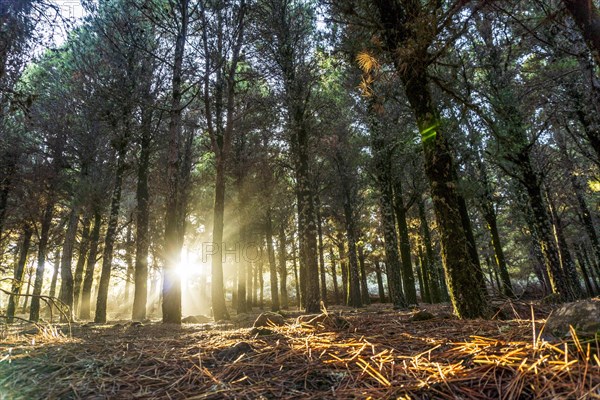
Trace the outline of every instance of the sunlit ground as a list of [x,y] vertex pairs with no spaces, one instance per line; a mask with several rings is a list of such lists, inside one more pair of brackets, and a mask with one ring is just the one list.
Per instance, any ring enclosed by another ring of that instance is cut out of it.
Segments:
[[[426,306],[439,317],[428,321],[410,322],[411,311],[393,312],[389,305],[375,304],[357,312],[348,308],[334,307],[329,311],[340,313],[350,324],[345,328],[322,325],[312,326],[296,324],[295,314],[287,313],[286,325],[257,331],[250,328],[258,311],[253,316],[243,315],[223,324],[183,325],[180,329],[152,322],[140,326],[129,324],[94,326],[73,326],[73,337],[45,335],[10,335],[0,347],[0,392],[12,399],[47,398],[189,398],[210,399],[233,398],[363,398],[460,399],[597,398],[600,394],[600,363],[597,343],[591,341],[549,342],[532,339],[532,322],[521,318],[510,321],[460,321],[447,318],[448,306]],[[535,317],[538,331],[544,319],[543,313]],[[245,349],[228,357],[233,349],[241,347]]]

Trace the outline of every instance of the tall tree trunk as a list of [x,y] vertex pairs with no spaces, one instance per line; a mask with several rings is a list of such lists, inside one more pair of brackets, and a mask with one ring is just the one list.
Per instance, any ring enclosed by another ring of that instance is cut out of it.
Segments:
[[25,313],[27,309],[27,306],[30,292],[31,286],[32,274],[33,270],[29,270],[27,287],[24,298],[22,309],[22,313]]
[[580,251],[576,251],[576,257],[583,275],[584,279],[584,283],[589,297],[593,297],[597,291],[597,287],[595,287],[595,283],[590,274],[582,255]]
[[84,277],[81,294],[81,305],[79,311],[79,319],[86,320],[90,318],[90,303],[94,272],[98,251],[98,247],[100,236],[100,230],[102,222],[102,215],[98,210],[94,210],[94,222],[90,238],[89,254],[88,254]]
[[326,275],[326,269],[324,253],[323,238],[322,225],[321,206],[320,197],[317,193],[316,198],[316,213],[317,223],[318,241],[318,245],[319,263],[321,298],[325,305],[327,305],[327,298]]
[[558,248],[560,261],[565,278],[566,278],[575,298],[579,298],[582,291],[579,278],[574,261],[571,255],[563,230],[563,224],[549,193],[546,189],[546,197],[548,201],[549,209],[553,227],[554,235]]
[[250,311],[248,306],[246,289],[247,273],[248,266],[251,262],[248,256],[249,246],[250,246],[248,238],[247,228],[245,224],[246,222],[246,216],[243,209],[245,200],[241,200],[241,206],[242,208],[240,217],[238,237],[243,249],[241,258],[238,263],[237,276],[237,288],[234,281],[234,286],[237,290],[236,298],[232,298],[232,302],[235,306],[238,314]]
[[423,247],[419,243],[418,254],[418,267],[420,271],[422,283],[421,288],[421,297],[423,302],[433,303],[431,293],[431,286],[429,270],[427,266],[427,262],[426,257],[423,251]]
[[522,183],[525,187],[533,225],[542,253],[545,268],[548,274],[550,281],[552,292],[558,294],[566,301],[573,300],[575,296],[567,278],[563,272],[561,267],[558,249],[552,233],[550,222],[550,218],[542,194],[541,187],[538,176],[534,172],[529,155],[528,151],[524,151],[517,155],[518,165],[522,175]]
[[442,121],[432,99],[428,83],[427,72],[428,48],[434,37],[424,36],[423,30],[407,29],[407,25],[419,23],[424,11],[420,2],[412,2],[401,5],[391,0],[376,0],[375,4],[378,8],[385,35],[385,41],[389,51],[398,53],[399,49],[410,49],[410,57],[395,60],[396,68],[404,85],[406,95],[415,117],[420,132],[424,150],[425,172],[430,184],[442,250],[442,260],[446,274],[451,300],[457,315],[462,318],[474,318],[486,316],[489,308],[487,296],[483,289],[485,285],[479,261],[476,255],[476,244],[472,242],[468,218],[465,214],[464,200],[458,190],[457,172],[448,141],[442,126]]
[[295,282],[296,294],[296,298],[297,308],[300,309],[301,307],[301,294],[300,283],[298,273],[297,260],[297,256],[296,243],[295,238],[292,237],[292,255],[293,267]]
[[348,271],[346,259],[346,255],[344,243],[342,236],[338,233],[338,244],[337,242],[338,250],[338,256],[340,261],[340,265],[342,282],[342,288],[341,292],[342,296],[342,305],[347,305],[349,295],[348,278]]
[[496,213],[491,204],[487,204],[484,208],[483,216],[488,226],[494,250],[495,260],[500,272],[500,276],[502,281],[502,292],[505,296],[512,297],[514,296],[512,285],[508,271],[505,257],[501,242],[500,235],[498,230]]
[[64,240],[61,261],[61,278],[60,299],[67,308],[66,312],[66,316],[61,315],[61,322],[64,322],[65,317],[71,321],[73,317],[73,297],[74,291],[73,287],[74,283],[72,268],[72,259],[77,232],[77,228],[79,220],[79,207],[74,205],[70,213]]
[[435,259],[429,226],[425,209],[425,205],[423,199],[420,199],[418,203],[419,215],[421,228],[425,250],[423,261],[423,268],[428,277],[430,297],[431,296],[431,303],[438,303],[442,301],[442,296],[440,287],[443,283],[444,277],[438,274]]
[[406,220],[406,209],[404,205],[402,184],[401,177],[397,177],[395,180],[394,189],[394,209],[398,227],[400,246],[400,250],[402,266],[402,277],[404,292],[406,297],[406,301],[410,304],[418,304],[417,300],[414,275],[411,259],[411,254],[408,228]]
[[348,280],[348,296],[346,304],[355,308],[362,307],[362,301],[360,289],[360,281],[358,261],[357,256],[356,233],[356,229],[353,209],[347,196],[344,206],[344,210],[346,226],[346,232],[348,243]]
[[273,231],[272,224],[271,211],[269,208],[267,212],[265,224],[265,229],[267,249],[270,271],[270,278],[271,300],[271,307],[272,311],[278,311],[280,308],[279,296],[278,291],[277,268],[274,251],[273,244]]
[[285,232],[285,227],[282,221],[279,226],[279,246],[278,250],[280,282],[281,304],[282,309],[288,309],[287,275],[288,277],[287,266],[286,241]]
[[383,136],[380,124],[377,110],[378,110],[375,99],[370,105],[371,139],[371,144],[375,166],[376,176],[376,183],[379,193],[379,206],[381,218],[381,229],[383,230],[386,271],[390,301],[392,302],[395,308],[403,308],[407,306],[407,302],[402,289],[401,266],[398,250],[398,242],[394,218],[392,184],[390,166],[390,160],[391,154]]
[[109,285],[112,268],[113,252],[116,237],[120,208],[122,189],[122,182],[126,166],[125,160],[126,152],[126,143],[120,143],[117,156],[117,164],[115,176],[115,180],[111,200],[111,206],[105,238],[103,251],[101,273],[99,282],[94,322],[99,323],[106,323],[107,319],[107,308]]
[[366,271],[364,249],[364,245],[362,244],[358,246],[358,258],[360,270],[360,288],[362,296],[362,301],[365,305],[369,305],[371,302],[368,287],[367,275]]
[[381,262],[377,259],[375,262],[375,269],[377,282],[378,286],[378,290],[379,298],[381,303],[385,303],[387,299],[386,298],[385,293],[382,276],[381,266]]
[[[177,11],[180,19],[176,21],[178,30],[177,30],[172,73],[171,90],[171,105],[169,113],[167,154],[167,165],[166,172],[168,191],[165,220],[165,232],[164,241],[165,261],[163,273],[162,302],[163,323],[181,324],[181,279],[177,271],[181,254],[180,225],[179,220],[181,209],[180,155],[181,127],[182,109],[181,105],[183,76],[183,64],[189,19],[189,0],[178,0],[177,5]],[[222,241],[215,240],[220,246]]]
[[249,311],[251,311],[253,306],[255,306],[256,300],[254,288],[254,265],[253,267],[254,262],[250,262],[246,264],[246,295],[247,297],[246,302],[246,306]]
[[129,307],[129,300],[131,288],[131,284],[133,280],[134,270],[134,249],[133,251],[134,243],[132,233],[131,224],[129,224],[126,231],[125,248],[125,262],[126,266],[125,285],[123,304],[124,307]]
[[[263,272],[264,260],[263,262],[264,257],[262,256],[261,256],[258,262],[257,275],[259,287],[259,308],[262,310],[264,306],[264,270]],[[263,252],[261,248],[261,254],[264,254],[264,250]]]
[[6,314],[6,320],[8,324],[13,322],[16,309],[19,302],[19,298],[23,285],[23,281],[25,273],[25,266],[33,232],[31,224],[27,223],[24,223],[20,241],[21,245],[19,251],[18,260],[14,272],[14,279],[12,285],[12,289],[9,298],[8,306]]
[[54,200],[51,196],[47,201],[42,218],[40,234],[38,245],[37,266],[35,277],[33,292],[33,296],[31,302],[30,315],[29,320],[36,322],[39,320],[40,304],[40,298],[43,282],[46,258],[46,253],[54,207]]
[[330,254],[331,270],[334,289],[335,303],[336,304],[340,304],[340,301],[337,274],[337,269],[334,256],[333,247],[334,246],[330,246],[329,250]]
[[[148,295],[148,261],[150,240],[149,235],[149,218],[150,210],[149,203],[150,199],[149,188],[149,176],[152,135],[152,122],[153,118],[151,84],[152,80],[148,78],[148,84],[145,89],[144,96],[145,100],[141,116],[141,123],[140,150],[137,168],[136,207],[136,249],[134,273],[134,296],[132,310],[132,321],[142,321],[146,319]],[[142,75],[149,78],[152,73],[150,69],[151,61],[144,63],[145,71]]]
[[52,274],[50,286],[49,291],[49,296],[50,298],[54,298],[56,293],[56,289],[60,270],[61,250],[59,247],[55,252],[54,256],[53,265],[53,274]]
[[74,275],[74,285],[73,294],[74,300],[73,311],[73,315],[76,315],[79,308],[79,303],[81,292],[83,278],[83,274],[89,246],[90,225],[91,219],[88,212],[86,212],[82,224],[81,240],[79,244],[78,257]]

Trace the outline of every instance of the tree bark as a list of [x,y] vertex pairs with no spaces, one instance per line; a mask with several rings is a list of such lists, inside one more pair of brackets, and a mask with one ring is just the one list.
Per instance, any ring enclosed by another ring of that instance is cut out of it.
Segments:
[[380,261],[378,260],[376,261],[375,262],[375,268],[376,276],[378,287],[379,298],[381,303],[385,303],[387,299],[386,298],[385,293],[382,276]]
[[364,248],[364,244],[360,244],[362,245],[358,245],[358,258],[360,270],[360,288],[362,296],[362,300],[363,304],[368,305],[371,303],[370,294],[369,294],[367,277],[365,261]]
[[398,252],[398,243],[396,230],[395,226],[393,204],[393,195],[391,181],[390,162],[390,153],[382,136],[382,132],[379,132],[379,125],[375,112],[372,108],[371,115],[372,127],[371,138],[376,174],[376,182],[380,196],[379,197],[379,204],[384,241],[386,271],[390,300],[396,308],[403,308],[408,305],[402,289],[401,272],[401,265]]
[[79,319],[86,320],[90,318],[90,303],[94,272],[98,251],[98,247],[100,236],[100,230],[102,222],[102,217],[100,212],[96,210],[94,213],[94,223],[90,237],[90,245],[85,271],[81,294],[81,303],[79,311]]
[[19,251],[18,260],[14,272],[14,277],[6,314],[6,320],[8,324],[13,322],[16,309],[19,302],[19,298],[23,285],[23,281],[25,273],[25,267],[33,233],[32,225],[26,222],[23,225],[21,237],[21,245]]
[[[61,270],[61,278],[60,299],[64,305],[68,308],[66,311],[66,316],[69,320],[73,320],[73,299],[74,290],[73,288],[74,282],[72,270],[72,260],[79,219],[79,207],[74,205],[69,215],[69,217],[63,245],[60,270]],[[61,312],[61,322],[68,322],[64,320],[65,316]]]
[[281,301],[281,306],[284,310],[288,308],[287,275],[288,277],[287,266],[286,241],[285,231],[285,227],[282,221],[279,226],[279,246],[278,250],[279,262],[280,285]]
[[39,320],[40,304],[40,299],[43,283],[47,247],[54,208],[54,200],[51,196],[47,201],[42,218],[40,234],[38,245],[37,266],[35,277],[33,292],[33,296],[31,302],[30,315],[29,320],[36,322]]
[[317,222],[318,244],[319,263],[321,298],[325,305],[327,305],[327,297],[326,274],[326,269],[324,253],[323,238],[322,226],[321,205],[320,198],[318,194],[316,197],[316,214]]
[[438,303],[442,301],[441,290],[440,286],[444,282],[440,282],[445,278],[438,275],[437,271],[429,227],[423,199],[420,199],[418,203],[419,216],[425,251],[422,263],[422,267],[427,277],[430,298],[432,303]]
[[88,212],[86,211],[82,224],[81,240],[79,244],[78,257],[74,275],[74,285],[73,294],[74,300],[73,311],[73,315],[78,315],[79,304],[85,264],[89,247],[90,224],[91,220]]
[[270,208],[267,212],[265,224],[266,241],[270,272],[271,303],[271,311],[279,311],[280,307],[278,288],[277,271],[277,267],[275,258],[275,254],[273,246],[273,231],[271,213]]
[[[423,12],[419,2],[405,2],[401,5],[391,0],[375,0],[383,24],[386,44],[389,51],[394,52],[400,49],[410,49],[410,57],[395,60],[397,70],[404,85],[409,104],[414,112],[423,143],[426,175],[430,184],[435,214],[438,223],[442,252],[442,260],[446,274],[450,297],[456,313],[461,318],[474,318],[486,316],[489,308],[487,296],[483,289],[485,285],[479,261],[476,256],[476,246],[465,224],[470,224],[465,219],[464,200],[458,190],[458,182],[456,169],[447,138],[442,126],[438,111],[434,105],[428,85],[427,71],[428,47],[434,37],[422,37],[424,30],[407,29],[407,25],[417,22]],[[404,60],[410,65],[403,65]]]
[[410,304],[418,304],[417,300],[414,275],[411,259],[411,252],[410,245],[407,222],[406,221],[406,210],[403,199],[403,192],[401,178],[397,177],[395,180],[394,189],[394,209],[399,233],[400,251],[402,266],[402,277],[404,292],[406,297],[406,301]]
[[117,162],[114,185],[111,200],[111,206],[104,243],[101,272],[98,288],[97,298],[94,322],[99,323],[106,323],[107,317],[107,308],[109,285],[112,268],[113,252],[116,237],[122,190],[122,183],[126,165],[125,161],[126,151],[126,143],[120,143],[117,152]]
[[180,160],[181,123],[182,113],[181,101],[182,97],[183,71],[183,64],[189,19],[189,0],[178,0],[176,9],[179,14],[176,18],[177,29],[172,72],[171,89],[171,104],[169,115],[167,151],[167,165],[166,172],[168,192],[165,217],[164,252],[165,262],[163,268],[162,303],[163,323],[170,323],[181,324],[181,279],[176,269],[179,263],[182,244],[180,240],[180,225],[179,220],[181,203]]
[[330,256],[331,270],[334,289],[335,303],[335,304],[339,304],[340,302],[338,283],[337,276],[337,269],[334,256],[333,247],[334,246],[330,246],[329,250]]

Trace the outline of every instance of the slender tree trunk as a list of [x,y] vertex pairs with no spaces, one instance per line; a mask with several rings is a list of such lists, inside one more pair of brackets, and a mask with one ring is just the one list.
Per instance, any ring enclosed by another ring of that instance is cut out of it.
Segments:
[[122,182],[126,166],[125,160],[126,150],[126,143],[121,143],[118,150],[116,171],[114,184],[111,201],[111,206],[104,244],[101,273],[99,282],[94,322],[99,323],[106,323],[107,319],[107,308],[109,285],[112,268],[113,252],[114,244],[116,237],[120,207],[122,188]]
[[82,224],[82,229],[81,240],[79,244],[78,257],[74,275],[74,287],[73,296],[74,298],[73,315],[78,315],[79,303],[81,292],[83,278],[83,274],[89,246],[90,225],[91,219],[88,212],[86,212]]
[[255,306],[256,300],[253,281],[254,281],[254,265],[253,267],[254,262],[249,262],[246,266],[246,290],[247,296],[246,305],[248,310],[251,311],[252,307]]
[[427,263],[426,258],[423,251],[423,247],[419,244],[418,253],[418,268],[420,272],[421,276],[422,283],[421,290],[421,297],[423,302],[433,303],[431,295],[431,285],[429,271],[427,267]]
[[564,234],[562,221],[547,190],[546,191],[546,197],[548,201],[550,214],[552,220],[554,235],[558,248],[560,261],[565,278],[566,278],[575,298],[579,298],[582,291],[579,278],[574,261],[572,257]]
[[[60,299],[64,305],[68,308],[66,318],[67,316],[71,321],[73,317],[73,298],[74,290],[73,288],[74,282],[72,270],[72,259],[77,232],[77,228],[79,220],[79,207],[74,205],[70,213],[64,240],[61,261],[61,278]],[[67,322],[63,320],[65,318],[61,313],[61,322]]]
[[134,270],[134,252],[133,248],[134,246],[134,242],[132,236],[131,224],[129,224],[126,231],[125,248],[125,258],[126,267],[125,286],[124,297],[123,302],[125,307],[129,307],[129,300],[130,294],[131,284],[133,280]]
[[29,270],[27,287],[24,298],[22,309],[22,313],[25,313],[27,309],[27,306],[30,292],[31,286],[32,274],[33,270]]
[[56,289],[60,270],[61,250],[57,249],[55,252],[53,266],[54,267],[49,290],[49,296],[50,298],[54,298],[56,293]]
[[284,310],[288,308],[287,275],[288,277],[287,266],[286,241],[285,232],[285,227],[283,223],[280,223],[279,230],[279,247],[278,251],[279,261],[280,286],[281,300],[281,306]]
[[[243,249],[241,257],[238,264],[237,275],[237,294],[235,300],[232,296],[232,302],[236,307],[238,314],[250,311],[248,306],[246,289],[247,273],[248,266],[251,262],[248,257],[249,247],[250,246],[248,238],[246,223],[246,216],[244,210],[243,211],[245,199],[240,202],[242,209],[240,213],[240,223],[238,237]],[[235,288],[235,281],[234,286]]]
[[379,206],[381,217],[381,229],[383,230],[386,265],[386,272],[388,283],[389,297],[395,308],[403,308],[407,306],[407,302],[402,289],[401,270],[401,265],[398,250],[398,242],[394,219],[393,200],[393,195],[391,183],[390,158],[390,151],[387,147],[381,129],[377,113],[377,108],[374,100],[370,109],[371,126],[371,143],[375,165],[376,175],[376,182],[379,192]]
[[406,297],[406,301],[410,304],[418,304],[416,293],[414,276],[411,258],[411,252],[410,245],[407,222],[406,221],[406,210],[403,199],[403,192],[401,178],[398,176],[395,180],[394,191],[394,209],[398,227],[402,268],[402,277],[404,292]]
[[444,277],[437,273],[437,270],[429,226],[425,210],[425,205],[423,199],[420,199],[418,203],[419,215],[425,250],[423,261],[423,268],[428,277],[430,297],[432,303],[438,303],[442,301],[442,295],[440,286],[444,284]]
[[90,318],[90,303],[94,272],[98,251],[98,247],[100,236],[100,230],[102,222],[102,217],[100,212],[96,210],[94,213],[94,223],[90,237],[90,247],[86,265],[81,294],[81,305],[79,311],[79,319],[86,320]]
[[272,311],[278,311],[280,308],[279,296],[278,291],[277,268],[274,251],[273,244],[273,230],[272,225],[271,210],[269,209],[267,213],[265,224],[266,241],[270,272],[271,303],[271,307]]
[[54,200],[51,198],[47,200],[45,209],[42,218],[40,234],[38,245],[37,265],[30,311],[30,320],[36,322],[39,320],[40,306],[40,299],[43,283],[47,247],[54,207]]
[[150,207],[149,178],[150,162],[152,139],[153,102],[152,85],[152,77],[153,71],[152,60],[145,59],[141,75],[147,79],[147,83],[144,89],[143,108],[141,112],[141,133],[139,143],[140,148],[137,169],[136,204],[136,229],[134,277],[134,296],[132,310],[132,321],[142,321],[146,319],[148,295],[148,261],[150,240],[149,235],[149,221]]
[[549,277],[552,292],[558,294],[566,301],[573,300],[575,297],[568,280],[561,268],[558,249],[553,237],[550,223],[550,219],[542,194],[539,179],[533,170],[528,152],[524,151],[519,154],[517,159],[519,168],[522,174],[522,183],[525,187],[531,213],[532,221],[541,250],[544,261],[544,265]]
[[14,272],[14,279],[12,285],[12,289],[9,298],[8,306],[6,314],[6,320],[8,324],[13,322],[16,309],[19,302],[19,298],[23,285],[23,281],[25,273],[25,268],[33,231],[32,226],[28,223],[24,223],[21,238],[21,245],[19,251],[18,260]]
[[331,270],[334,289],[335,303],[336,304],[340,304],[339,290],[338,288],[337,269],[334,256],[333,247],[331,245],[329,249],[330,253]]
[[[189,0],[178,0],[176,8],[180,18],[177,22],[178,30],[176,36],[171,86],[171,107],[169,113],[167,153],[167,166],[166,171],[168,191],[165,220],[165,232],[164,241],[165,261],[163,273],[162,298],[163,323],[181,324],[181,279],[177,272],[181,252],[180,229],[179,219],[181,210],[180,153],[181,129],[182,107],[181,107],[183,76],[183,65],[189,18]],[[221,247],[222,240],[214,240]],[[215,312],[215,320],[221,319]]]
[[483,215],[489,230],[494,250],[495,260],[500,272],[500,276],[502,281],[502,292],[505,296],[512,297],[514,296],[512,285],[508,271],[506,261],[503,250],[497,224],[497,217],[492,205],[488,204],[485,208]]
[[293,268],[295,280],[296,294],[296,298],[297,308],[300,309],[301,307],[301,302],[300,283],[298,274],[297,259],[296,242],[294,238],[292,238],[292,254]]
[[595,282],[594,282],[584,261],[581,252],[576,251],[576,257],[583,275],[584,279],[584,283],[589,297],[593,297],[597,290],[594,286],[595,286]]
[[348,241],[348,267],[349,265],[348,274],[348,296],[346,304],[355,308],[362,307],[362,301],[360,289],[360,281],[358,261],[357,256],[356,233],[356,229],[353,209],[347,196],[344,207],[345,220],[346,224],[346,233]]
[[[264,278],[263,265],[264,267],[263,257],[259,258],[257,273],[258,277],[259,291],[259,308],[262,310],[264,306]],[[262,251],[260,253],[264,254]]]
[[347,305],[349,295],[348,278],[348,270],[346,260],[346,256],[344,242],[342,236],[338,234],[338,256],[340,261],[340,265],[342,282],[342,288],[341,292],[342,296],[342,305]]
[[362,244],[358,246],[358,258],[360,270],[360,285],[362,297],[362,302],[367,305],[371,304],[370,293],[369,295],[367,276],[365,263],[364,246]]
[[316,197],[316,215],[317,221],[318,243],[319,263],[321,298],[325,305],[327,305],[327,298],[326,275],[326,269],[324,253],[323,238],[322,225],[321,206],[320,197],[318,194]]
[[380,261],[376,260],[378,261],[375,261],[375,268],[376,276],[378,287],[379,298],[381,303],[385,303],[387,299],[386,298],[385,293],[382,276]]

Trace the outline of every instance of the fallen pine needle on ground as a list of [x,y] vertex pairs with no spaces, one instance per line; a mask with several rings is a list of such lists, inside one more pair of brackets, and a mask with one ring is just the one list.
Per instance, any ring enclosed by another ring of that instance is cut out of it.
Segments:
[[544,315],[535,319],[491,320],[457,320],[448,317],[448,306],[422,306],[435,314],[435,318],[423,321],[411,320],[412,311],[394,311],[384,304],[376,304],[358,311],[340,307],[329,310],[350,323],[342,327],[296,323],[293,313],[286,314],[286,325],[259,330],[251,328],[255,314],[224,323],[165,325],[158,322],[143,324],[122,323],[103,325],[72,325],[72,336],[61,335],[58,329],[42,330],[35,334],[25,334],[13,328],[0,343],[0,399],[106,399],[230,399],[311,398],[501,399],[600,399],[600,348],[597,339],[580,339],[574,331],[568,340],[546,340],[533,334],[542,330]]

